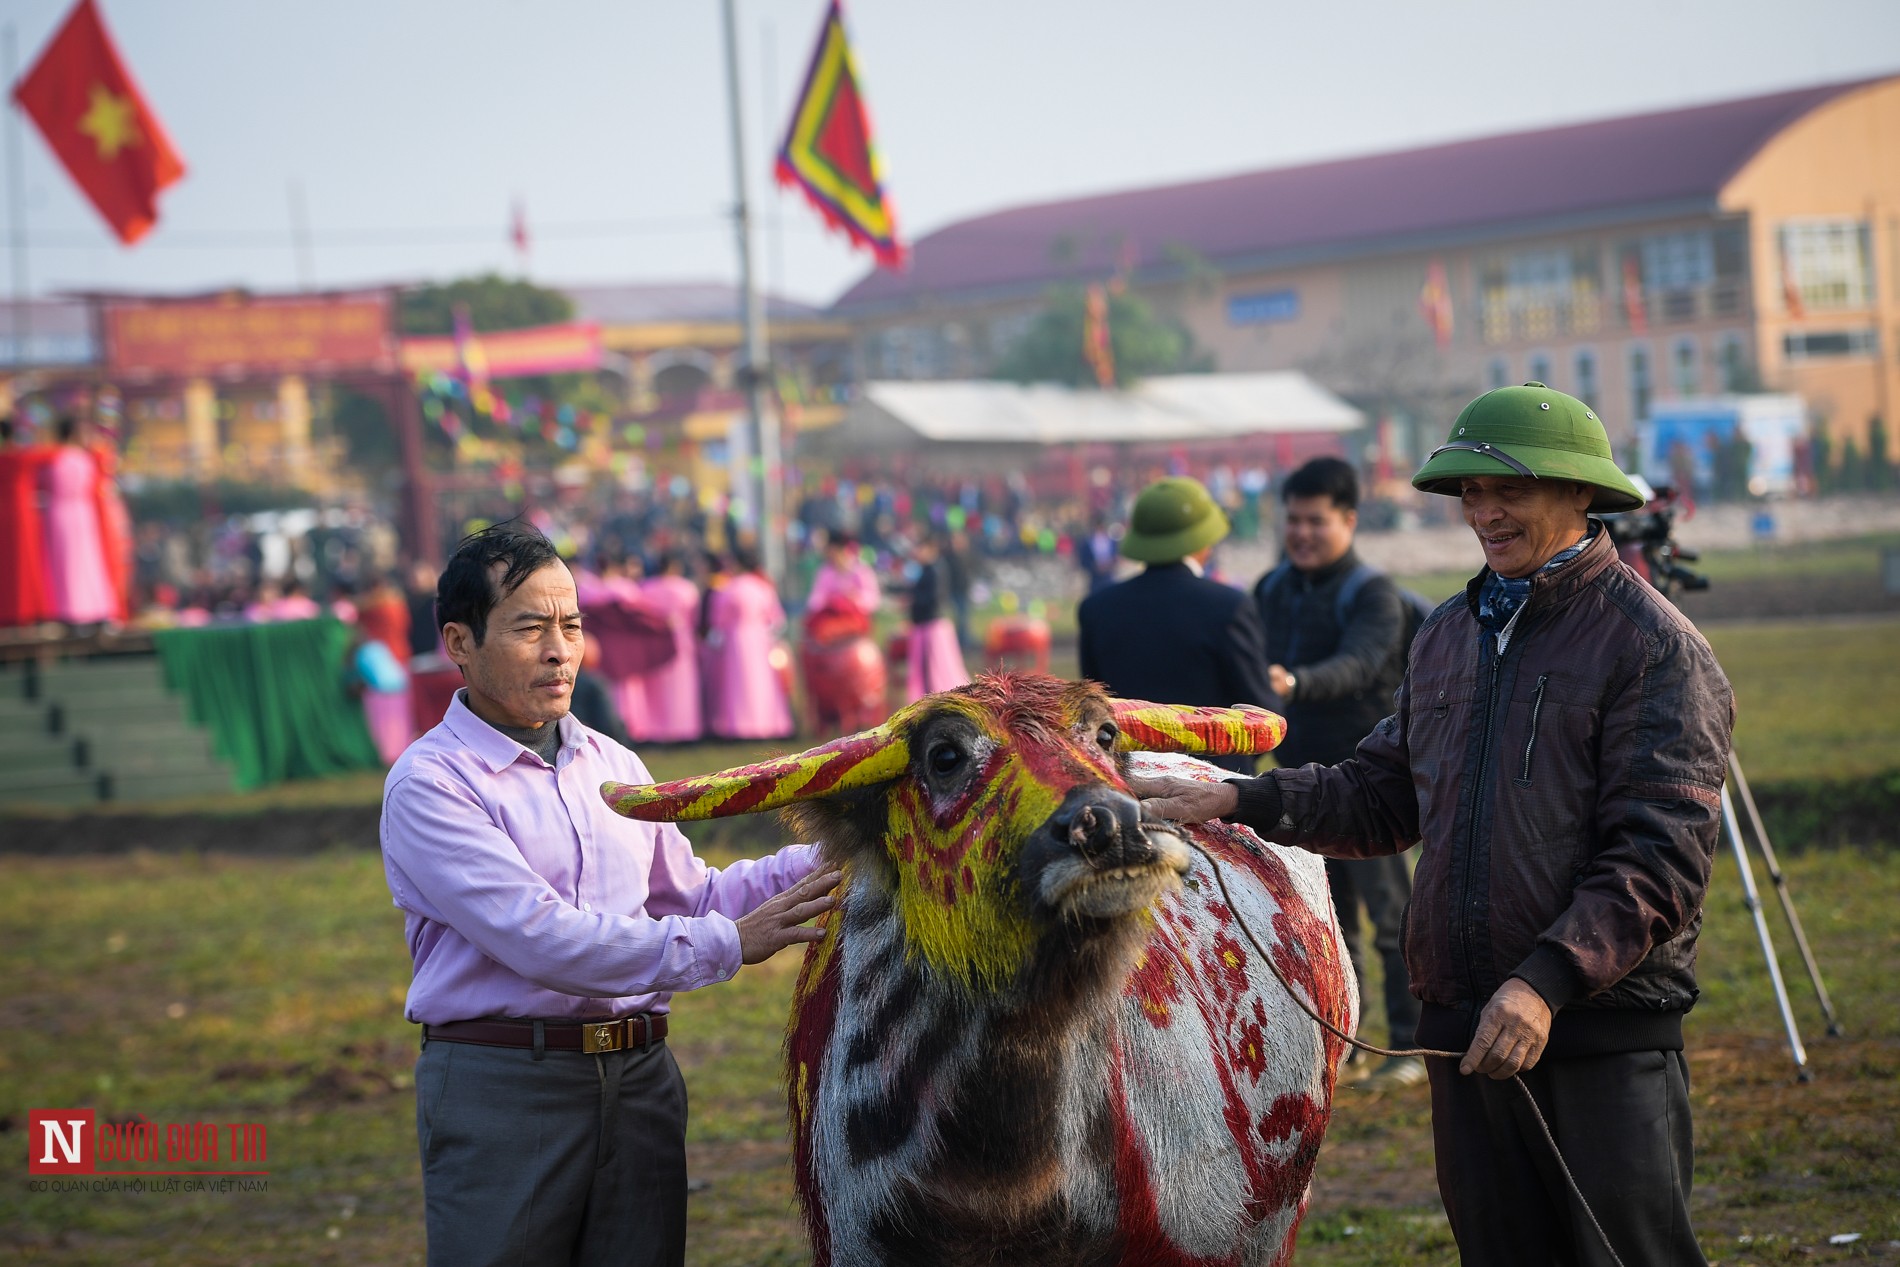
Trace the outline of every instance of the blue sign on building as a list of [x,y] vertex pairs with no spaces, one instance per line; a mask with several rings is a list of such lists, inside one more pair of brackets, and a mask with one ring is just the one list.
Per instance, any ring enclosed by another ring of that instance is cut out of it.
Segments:
[[1233,325],[1264,324],[1297,320],[1299,313],[1299,296],[1296,289],[1275,290],[1229,296],[1227,306],[1229,323]]

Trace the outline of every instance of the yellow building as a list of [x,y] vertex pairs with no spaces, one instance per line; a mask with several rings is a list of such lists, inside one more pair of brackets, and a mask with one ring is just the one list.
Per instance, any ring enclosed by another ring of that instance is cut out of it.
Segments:
[[[1657,400],[1750,389],[1796,392],[1829,435],[1864,442],[1871,417],[1892,418],[1900,393],[1900,77],[1886,77],[1557,128],[1010,209],[952,224],[919,240],[909,273],[873,272],[839,299],[831,315],[851,323],[861,372],[869,379],[980,377],[1034,317],[1051,285],[1096,282],[1120,273],[1161,311],[1181,321],[1221,371],[1300,369],[1364,406],[1414,421],[1413,444],[1435,443],[1451,409],[1483,387],[1535,379],[1583,397],[1597,407],[1621,442]],[[1449,300],[1435,324],[1428,296],[1439,277]]]
[[[575,305],[575,320],[599,324],[603,349],[620,362],[611,368],[624,370],[629,408],[636,414],[650,414],[671,401],[740,390],[736,369],[742,359],[743,337],[738,289],[730,284],[707,282],[571,286],[562,290]],[[850,380],[850,328],[817,308],[776,296],[765,296],[767,342],[779,388],[796,419],[809,426],[827,425],[841,416],[842,389]]]

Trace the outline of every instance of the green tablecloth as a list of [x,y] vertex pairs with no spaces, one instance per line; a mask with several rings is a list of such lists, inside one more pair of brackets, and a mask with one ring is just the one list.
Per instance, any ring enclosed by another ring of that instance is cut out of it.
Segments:
[[168,686],[185,697],[191,722],[208,727],[216,754],[234,766],[238,788],[249,790],[288,780],[378,768],[382,765],[365,723],[361,702],[349,691],[346,661],[352,633],[337,620],[327,619],[160,631],[154,639]]

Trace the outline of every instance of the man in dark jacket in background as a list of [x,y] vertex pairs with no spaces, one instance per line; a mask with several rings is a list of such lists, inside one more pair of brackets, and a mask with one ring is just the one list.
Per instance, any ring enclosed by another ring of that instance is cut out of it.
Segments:
[[1131,780],[1148,816],[1186,821],[1226,816],[1278,841],[1337,857],[1369,857],[1422,846],[1404,932],[1405,957],[1422,1006],[1418,1044],[1463,1055],[1428,1059],[1439,1188],[1466,1267],[1605,1261],[1593,1227],[1574,1205],[1536,1124],[1507,1078],[1521,1074],[1595,1218],[1626,1267],[1704,1264],[1687,1212],[1693,1153],[1682,1020],[1696,999],[1695,946],[1717,840],[1733,713],[1733,694],[1707,643],[1677,610],[1619,560],[1606,528],[1587,512],[1637,509],[1644,499],[1613,462],[1605,429],[1585,403],[1536,383],[1490,391],[1469,404],[1412,483],[1424,491],[1458,495],[1487,566],[1418,631],[1395,709],[1346,761],[1209,785],[1176,778]]
[[[1258,614],[1245,592],[1204,577],[1202,569],[1214,545],[1228,534],[1228,519],[1201,484],[1183,476],[1156,481],[1136,498],[1120,548],[1121,554],[1148,565],[1142,573],[1094,592],[1083,601],[1078,611],[1080,672],[1118,696],[1164,703],[1220,707],[1245,702],[1279,711],[1280,700],[1267,683],[1265,645]],[[1219,764],[1241,773],[1253,773],[1253,757],[1220,757]]]
[[[1286,700],[1287,736],[1274,755],[1281,766],[1332,765],[1350,758],[1358,744],[1390,711],[1403,672],[1407,613],[1398,589],[1387,576],[1364,566],[1352,545],[1357,522],[1358,482],[1351,465],[1335,457],[1320,457],[1295,470],[1284,482],[1283,563],[1263,576],[1253,592],[1266,632],[1270,686]],[[1374,947],[1382,959],[1389,1048],[1411,1048],[1418,1018],[1418,1001],[1412,996],[1400,943],[1402,914],[1411,893],[1410,871],[1402,854],[1326,861],[1327,876],[1351,961],[1363,989],[1365,978],[1359,910],[1362,903],[1374,927]],[[1419,1057],[1387,1058],[1365,1084],[1371,1089],[1414,1085],[1427,1077]],[[1365,1061],[1355,1058],[1341,1077],[1366,1069]]]

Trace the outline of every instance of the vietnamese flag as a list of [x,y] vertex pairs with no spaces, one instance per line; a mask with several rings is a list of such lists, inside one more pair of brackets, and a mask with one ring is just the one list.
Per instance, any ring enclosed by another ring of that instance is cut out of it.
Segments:
[[125,245],[137,243],[157,220],[156,195],[184,175],[184,164],[118,55],[92,0],[80,0],[35,64],[14,89],[14,99],[39,128],[72,177]]

